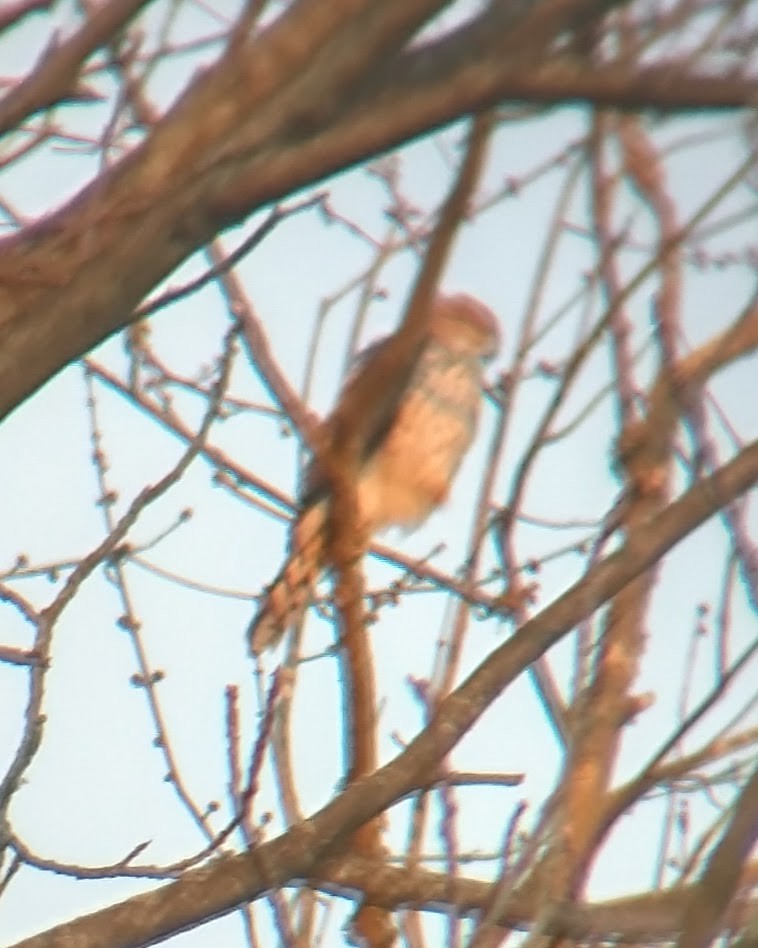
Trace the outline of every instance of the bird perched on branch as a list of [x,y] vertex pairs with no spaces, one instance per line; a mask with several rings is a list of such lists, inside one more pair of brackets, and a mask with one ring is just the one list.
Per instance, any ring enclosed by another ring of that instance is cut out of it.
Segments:
[[[460,464],[475,435],[480,408],[484,363],[496,355],[500,340],[498,323],[493,311],[469,295],[461,294],[436,297],[424,339],[408,374],[383,379],[383,391],[377,394],[387,405],[386,412],[368,414],[373,431],[360,432],[362,449],[359,459],[356,488],[358,515],[365,537],[391,526],[414,529],[446,500]],[[269,588],[248,630],[253,655],[277,644],[288,629],[300,620],[313,596],[314,587],[328,562],[329,488],[313,461],[306,477],[300,510],[292,524],[287,561]],[[350,408],[361,377],[392,339],[392,335],[368,348],[345,383],[332,415],[322,423],[325,431],[341,409]]]

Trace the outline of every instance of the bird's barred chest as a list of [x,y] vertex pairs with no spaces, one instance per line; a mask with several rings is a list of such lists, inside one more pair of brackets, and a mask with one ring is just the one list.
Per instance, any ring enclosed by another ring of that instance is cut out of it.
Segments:
[[392,525],[411,528],[423,521],[433,509],[445,501],[458,468],[474,436],[481,397],[481,369],[478,361],[456,356],[441,347],[434,347],[425,353],[383,443],[368,461],[359,478],[359,504],[365,521],[377,529]]

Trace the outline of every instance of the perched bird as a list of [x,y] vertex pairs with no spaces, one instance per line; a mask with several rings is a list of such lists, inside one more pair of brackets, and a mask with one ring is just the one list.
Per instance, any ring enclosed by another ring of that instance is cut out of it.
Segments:
[[[397,398],[388,399],[388,415],[371,421],[376,430],[362,433],[366,449],[359,464],[356,488],[358,515],[366,537],[391,525],[413,530],[446,500],[460,464],[475,435],[480,407],[484,363],[496,354],[500,339],[498,323],[491,309],[467,294],[438,296],[434,302],[427,335],[409,378],[401,380],[386,378],[384,395],[393,385],[402,387]],[[300,620],[312,599],[314,587],[326,565],[329,496],[312,462],[306,480],[300,510],[292,524],[287,560],[268,590],[249,628],[250,649],[255,655],[276,644],[290,627]],[[355,380],[391,337],[386,338],[368,348],[342,389],[335,412],[351,397]]]

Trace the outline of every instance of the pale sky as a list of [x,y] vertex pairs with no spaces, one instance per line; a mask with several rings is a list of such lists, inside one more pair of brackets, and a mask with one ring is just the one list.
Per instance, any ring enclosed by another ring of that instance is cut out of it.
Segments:
[[[45,741],[9,811],[14,828],[37,854],[65,862],[98,865],[117,861],[142,840],[152,841],[139,862],[164,864],[200,850],[205,841],[165,780],[143,692],[129,682],[137,667],[128,636],[115,624],[124,607],[101,569],[76,596],[59,623],[47,687]],[[229,818],[223,695],[227,683],[240,685],[244,741],[254,741],[258,710],[253,670],[242,639],[254,596],[278,569],[286,538],[285,528],[212,483],[209,465],[197,459],[184,479],[141,517],[128,540],[148,545],[191,506],[193,517],[143,554],[151,564],[228,594],[195,591],[131,564],[125,570],[152,667],[168,673],[158,692],[185,783],[199,805],[220,801],[216,830]],[[80,559],[104,537],[81,368],[72,364],[6,420],[0,430],[0,497],[4,497],[0,573],[23,553],[33,565]],[[320,302],[342,291],[373,260],[370,248],[346,229],[311,209],[283,223],[237,270],[263,321],[280,364],[297,387],[303,380],[307,345]],[[717,600],[726,538],[721,523],[712,520],[666,558],[649,618],[649,642],[636,692],[654,691],[656,702],[625,734],[616,781],[634,773],[673,726],[697,602]],[[481,296],[500,316],[506,343],[490,377],[510,367],[516,343],[513,332],[529,300],[549,221],[570,165],[550,169],[463,228],[443,285]],[[517,800],[542,801],[557,777],[560,751],[526,674],[504,693],[451,756],[454,768],[525,772],[522,787],[460,790],[462,849],[490,851]],[[450,616],[450,600],[438,592],[407,596],[372,632],[381,705],[381,755],[384,762],[398,753],[392,734],[408,741],[422,726],[420,709],[406,682],[407,675],[430,675],[441,621]],[[526,509],[541,518],[593,519],[610,507],[618,491],[609,453],[613,419],[606,399],[571,437],[544,452],[529,486]],[[342,775],[340,701],[333,658],[303,664],[294,711],[294,753],[304,811],[310,814],[330,800]],[[24,868],[0,900],[0,941],[3,945],[147,889],[153,882],[124,879],[83,882]],[[118,395],[97,385],[97,412],[119,516],[143,487],[165,475],[184,446]],[[494,195],[507,179],[520,180],[587,132],[587,110],[572,106],[504,127],[496,136],[479,196]],[[195,377],[217,357],[227,318],[220,295],[213,286],[160,314],[152,323],[152,344],[175,373]],[[63,203],[95,172],[96,159],[66,145],[45,148],[18,166],[0,171],[0,191],[23,216],[35,217]],[[412,557],[445,544],[433,563],[446,570],[461,561],[495,414],[487,407],[478,438],[447,506],[412,536],[384,538]],[[592,898],[613,897],[650,886],[663,802],[658,800],[622,820],[591,878]],[[297,446],[270,417],[247,413],[215,425],[210,439],[248,469],[288,492],[297,484]],[[754,289],[754,271],[736,266],[686,270],[684,304],[687,344],[695,346],[731,321]],[[667,164],[668,181],[683,223],[743,159],[739,138],[725,135],[673,154]],[[433,208],[448,187],[463,128],[459,126],[401,151],[403,190],[424,211]],[[359,168],[324,184],[333,207],[380,241],[387,235],[386,195],[375,178]],[[338,387],[359,291],[353,291],[331,309],[320,350],[312,406],[327,411]],[[594,259],[592,241],[578,233],[564,236],[538,308],[542,324],[573,294]],[[758,435],[754,356],[718,378],[711,388],[743,440]],[[552,388],[537,379],[524,384],[496,480],[502,499]],[[393,257],[380,276],[388,299],[373,303],[361,342],[368,342],[395,325],[415,273],[416,259],[408,252]],[[0,771],[16,748],[26,699],[26,672],[0,663]],[[43,39],[39,17],[0,40],[2,75],[17,75],[33,61]],[[588,363],[559,419],[559,428],[592,401],[609,373],[605,349]],[[166,942],[175,946],[242,945],[242,925],[236,913]],[[683,745],[691,750],[748,701],[755,690],[755,666],[734,685],[722,707]],[[584,538],[587,529],[553,531],[525,525],[518,534],[522,561]],[[568,554],[546,564],[539,575],[541,606],[578,579],[586,561]],[[471,624],[459,682],[509,631],[491,619]],[[156,72],[149,91],[162,103],[170,102],[199,61],[188,58]],[[654,130],[659,146],[737,121],[693,115]],[[754,217],[708,241],[710,251],[724,252],[756,242]],[[617,216],[643,244],[652,240],[651,219],[627,194]],[[756,636],[756,621],[742,595],[733,612],[733,655]],[[687,708],[712,685],[712,640],[703,638]],[[574,323],[562,322],[533,357],[558,362],[573,342]],[[266,398],[243,355],[237,358],[232,393],[255,401]],[[104,105],[65,110],[65,122],[92,133],[108,118]],[[30,632],[12,608],[2,606],[3,644],[29,646]],[[558,682],[567,685],[576,647],[568,637],[549,654]],[[14,586],[42,607],[59,587],[46,578],[17,581]],[[640,334],[647,331],[654,279],[628,303]],[[174,38],[207,32],[211,19],[194,8],[177,19]],[[563,215],[579,229],[588,221],[586,178]],[[405,845],[408,802],[393,809],[388,841],[399,850]],[[122,339],[110,339],[94,355],[118,373],[125,367]],[[313,654],[332,640],[329,625],[313,618],[305,649]],[[340,927],[351,906],[331,917],[323,945],[343,945]],[[715,221],[750,204],[744,188],[720,204]],[[620,260],[627,280],[647,261],[647,253],[628,251]],[[368,564],[369,585],[379,586],[398,571],[374,561]],[[176,407],[196,426],[201,416],[192,396],[176,394]],[[167,281],[174,286],[205,268],[200,254]],[[268,770],[256,813],[277,807]],[[691,818],[702,825],[714,813],[702,797],[692,805]],[[224,239],[232,247],[263,218],[259,213]],[[439,815],[435,809],[426,844],[438,850]],[[648,382],[655,367],[643,356],[640,381]],[[464,875],[492,871],[486,866],[464,867]],[[69,5],[60,4],[59,21],[66,25]]]

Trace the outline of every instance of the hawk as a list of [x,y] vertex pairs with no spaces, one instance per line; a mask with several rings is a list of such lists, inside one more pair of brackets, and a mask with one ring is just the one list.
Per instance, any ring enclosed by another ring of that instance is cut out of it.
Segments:
[[[359,466],[356,490],[358,513],[365,537],[392,526],[413,530],[447,499],[454,478],[474,437],[480,409],[484,364],[497,353],[500,341],[498,322],[491,309],[467,294],[438,296],[434,302],[426,337],[400,398],[391,400],[389,417],[381,418],[364,442],[367,446]],[[329,496],[319,483],[313,461],[305,479],[305,488],[299,512],[292,524],[287,561],[268,589],[249,628],[250,647],[254,656],[277,644],[289,628],[299,622],[313,597],[313,590],[326,564]],[[368,348],[339,394],[338,406],[351,397],[351,384],[390,337]],[[388,377],[385,384],[391,388],[394,380]]]

